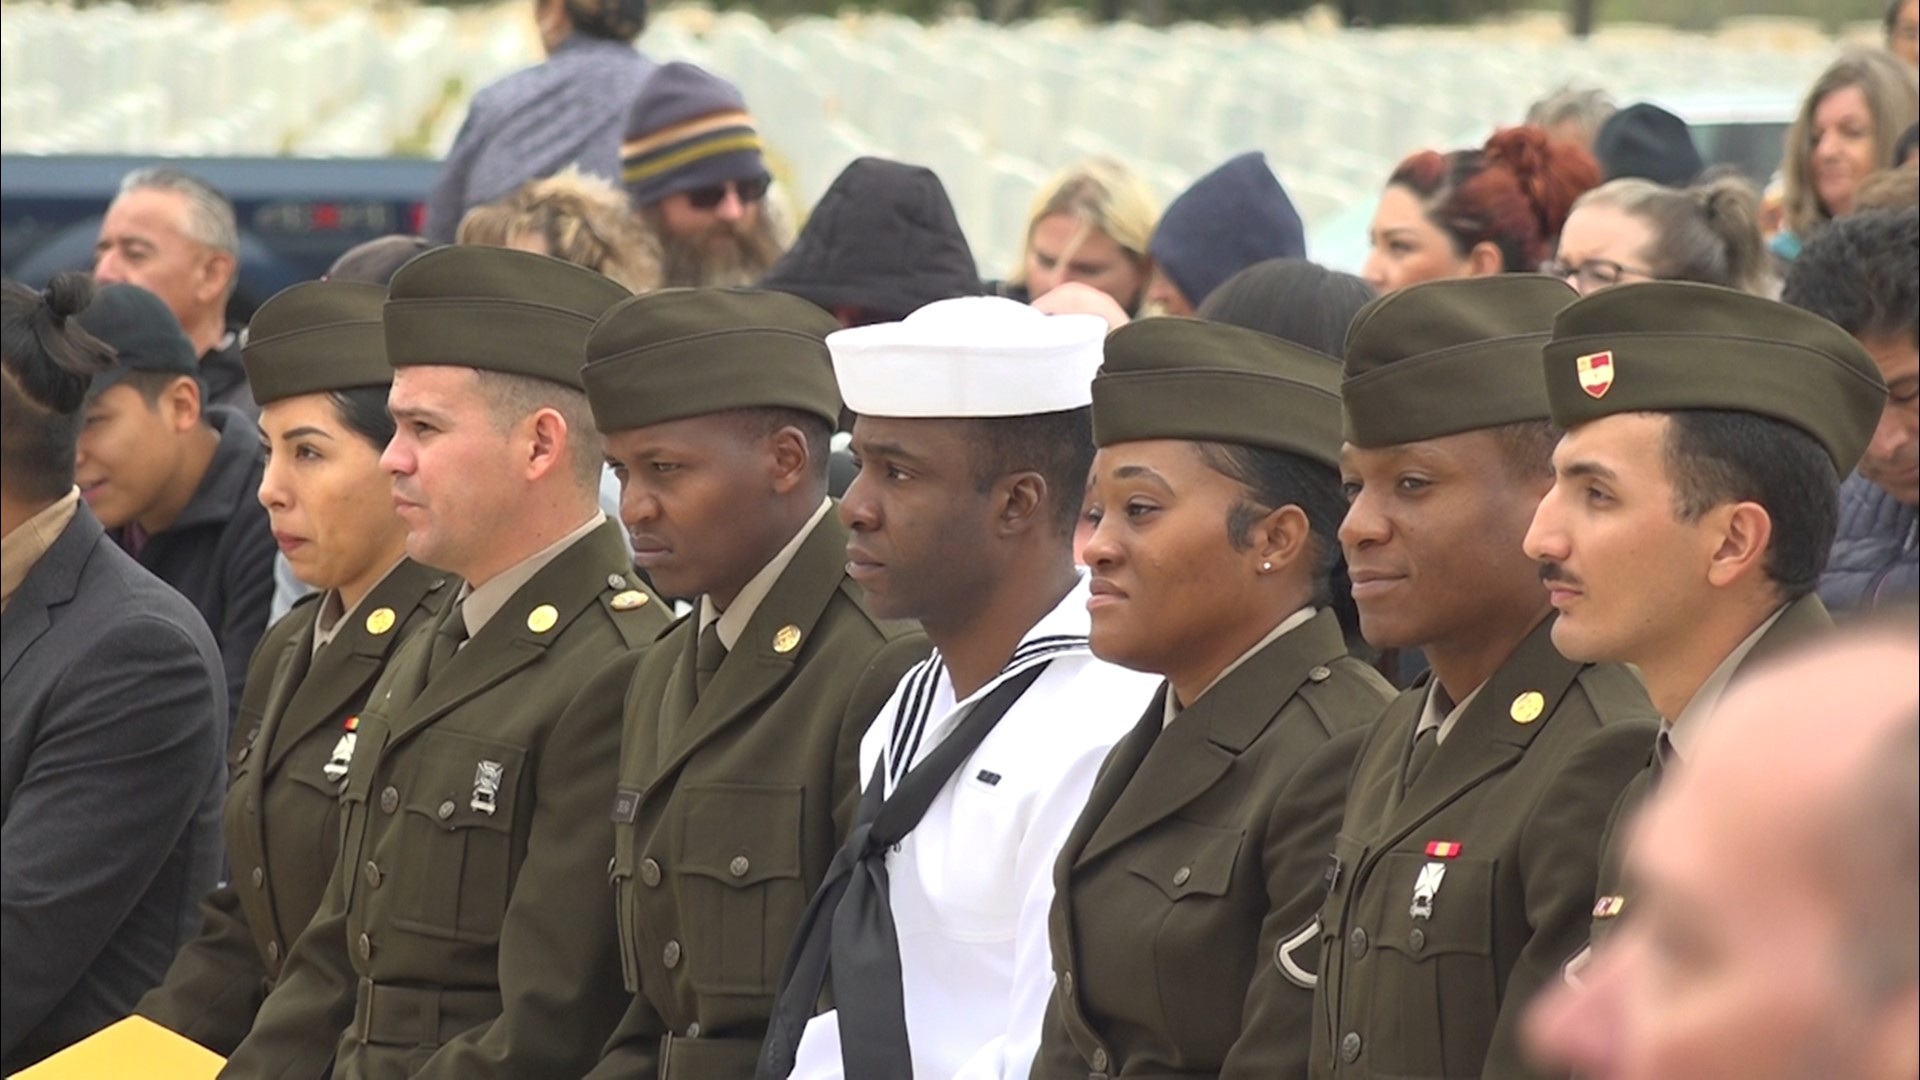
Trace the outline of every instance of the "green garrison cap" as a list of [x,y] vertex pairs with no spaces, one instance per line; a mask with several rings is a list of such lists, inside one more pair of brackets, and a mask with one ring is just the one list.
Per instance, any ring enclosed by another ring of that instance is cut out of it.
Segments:
[[1429,282],[1402,289],[1371,301],[1357,313],[1346,338],[1345,377],[1341,385],[1347,441],[1364,449],[1398,445],[1515,423],[1548,419],[1549,405],[1539,366],[1540,351],[1548,340],[1555,316],[1578,297],[1564,281],[1540,275],[1513,274]]
[[535,377],[580,390],[585,339],[594,322],[615,304],[632,294],[625,288],[589,270],[550,257],[512,249],[475,246],[449,246],[428,251],[407,262],[393,277],[384,314],[386,347],[392,366],[437,365],[458,366]]
[[1804,430],[1823,445],[1840,475],[1850,473],[1874,434],[1888,391],[1871,355],[1850,335],[1825,319],[1789,305],[1721,287],[1693,283],[1653,282],[1616,286],[1585,297],[1562,311],[1543,354],[1553,421],[1564,429],[1617,413],[1697,409],[1743,411],[1771,417]]
[[793,408],[836,423],[842,405],[825,336],[839,329],[838,321],[816,305],[787,294],[750,289],[666,289],[614,305],[594,326],[586,342],[585,386],[597,425],[602,432],[631,430],[683,418],[742,408]]
[[1189,318],[1157,317],[1132,322],[1107,336],[1103,364],[1092,384],[1093,433],[1099,446],[1138,440],[1169,439],[1233,443],[1285,451],[1336,467],[1340,448],[1339,362],[1332,357],[1253,330]]
[[242,353],[248,382],[256,402],[263,404],[296,396],[391,383],[393,371],[387,360],[382,315],[387,293],[385,287],[348,281],[319,281],[296,284],[274,295],[255,312]]

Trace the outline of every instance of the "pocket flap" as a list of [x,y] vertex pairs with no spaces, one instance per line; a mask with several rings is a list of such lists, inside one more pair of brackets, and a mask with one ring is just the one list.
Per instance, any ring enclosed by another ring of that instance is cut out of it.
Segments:
[[1130,871],[1156,885],[1171,902],[1190,896],[1222,896],[1227,893],[1244,836],[1244,831],[1210,827],[1171,819],[1154,826],[1144,847],[1133,855],[1127,867]]
[[1381,931],[1374,943],[1378,946],[1417,957],[1444,954],[1492,954],[1493,890],[1494,863],[1486,860],[1429,858],[1413,852],[1395,852],[1385,855],[1375,873],[1385,906],[1377,923]]
[[801,826],[803,795],[801,787],[725,784],[690,785],[685,791],[686,808],[683,820],[679,864],[683,872],[708,877],[732,887],[743,888],[777,879],[796,878],[801,874]]
[[403,805],[409,813],[421,815],[446,831],[479,827],[502,833],[512,832],[519,777],[525,754],[523,749],[458,733],[434,731],[422,735],[413,757],[414,769],[403,794]]

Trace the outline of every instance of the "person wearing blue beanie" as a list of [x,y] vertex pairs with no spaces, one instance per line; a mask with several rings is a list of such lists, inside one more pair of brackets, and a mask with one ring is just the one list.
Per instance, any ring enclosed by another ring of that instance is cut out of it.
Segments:
[[1237,155],[1194,183],[1167,207],[1149,245],[1155,268],[1147,299],[1169,315],[1191,315],[1214,289],[1245,267],[1273,258],[1301,258],[1305,257],[1304,223],[1260,151]]

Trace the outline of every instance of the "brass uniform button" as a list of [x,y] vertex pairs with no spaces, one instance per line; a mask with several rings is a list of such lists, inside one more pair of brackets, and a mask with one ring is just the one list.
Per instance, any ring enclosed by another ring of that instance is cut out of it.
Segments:
[[651,888],[659,886],[662,880],[662,871],[660,865],[653,858],[647,858],[642,861],[640,868],[640,876],[644,884]]
[[270,963],[278,963],[280,959],[281,953],[280,944],[276,941],[270,941],[267,946],[266,955]]
[[684,1037],[691,1039],[696,1039],[700,1037],[702,1029],[700,1024],[697,1021],[689,1024]]
[[736,878],[744,878],[750,870],[750,860],[744,856],[735,856],[729,864],[729,873]]
[[683,948],[677,940],[669,940],[663,949],[662,960],[665,967],[670,970],[676,969],[682,958]]
[[437,816],[442,820],[450,819],[457,808],[455,803],[451,800],[444,800],[437,808]]
[[1330,678],[1332,674],[1331,669],[1323,665],[1318,665],[1309,670],[1308,677],[1310,681],[1317,683],[1323,682]]
[[615,590],[623,590],[627,588],[627,584],[626,579],[621,575],[616,573],[608,575],[607,582],[608,587]]
[[1350,955],[1356,959],[1364,956],[1368,948],[1368,937],[1364,929],[1356,927],[1351,931],[1348,942]]
[[397,810],[399,799],[399,794],[396,787],[388,786],[382,792],[380,796],[380,807],[384,813],[392,814]]
[[1408,946],[1411,951],[1418,952],[1424,950],[1426,939],[1422,929],[1415,927],[1410,932],[1408,938]]
[[1062,974],[1061,979],[1062,992],[1064,997],[1072,998],[1073,994],[1074,979],[1070,970]]
[[1173,876],[1173,884],[1177,886],[1183,886],[1189,882],[1192,876],[1192,872],[1190,867],[1182,867],[1177,870]]
[[256,867],[252,869],[250,877],[255,888],[263,888],[265,883],[265,877],[263,867]]
[[362,932],[357,938],[357,948],[358,954],[363,961],[370,960],[373,948],[371,940],[368,934]]
[[382,884],[383,874],[376,862],[369,860],[364,867],[364,876],[370,887],[377,888]]
[[1092,1057],[1091,1064],[1096,1071],[1105,1072],[1111,1062],[1108,1053],[1103,1049],[1096,1049]]
[[1360,1035],[1356,1032],[1349,1032],[1341,1039],[1340,1052],[1343,1061],[1349,1064],[1356,1062],[1361,1055],[1363,1043]]

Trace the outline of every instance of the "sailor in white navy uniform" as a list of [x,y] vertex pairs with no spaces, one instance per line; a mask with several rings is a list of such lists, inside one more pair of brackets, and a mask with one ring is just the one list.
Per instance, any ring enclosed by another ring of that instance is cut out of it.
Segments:
[[[1027,1077],[1053,981],[1047,934],[1052,866],[1108,751],[1152,698],[1158,679],[1095,659],[1088,649],[1087,581],[1072,561],[1071,541],[1091,460],[1090,383],[1101,361],[1105,322],[1091,315],[1046,316],[1007,299],[969,298],[930,304],[905,320],[828,336],[843,398],[859,416],[852,445],[861,468],[840,509],[851,530],[849,571],[879,615],[920,620],[937,651],[907,675],[862,742],[861,763],[869,782],[852,837],[816,898],[791,953],[759,1074],[763,1077]],[[838,1008],[808,1021],[825,985]]]

